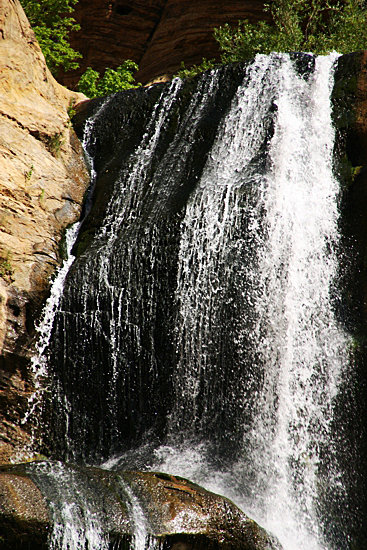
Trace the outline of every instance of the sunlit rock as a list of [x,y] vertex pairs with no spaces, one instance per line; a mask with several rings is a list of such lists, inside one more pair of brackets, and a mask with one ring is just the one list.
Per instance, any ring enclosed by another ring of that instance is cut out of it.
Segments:
[[84,194],[89,182],[80,144],[71,126],[68,110],[72,103],[85,99],[84,95],[71,92],[57,83],[47,68],[43,55],[18,0],[1,1],[0,12],[0,247],[0,420],[0,462],[6,461],[25,446],[27,435],[20,424],[33,384],[28,362],[31,355],[35,320],[39,315],[50,286],[49,278],[60,262],[59,246],[65,227],[79,218]]

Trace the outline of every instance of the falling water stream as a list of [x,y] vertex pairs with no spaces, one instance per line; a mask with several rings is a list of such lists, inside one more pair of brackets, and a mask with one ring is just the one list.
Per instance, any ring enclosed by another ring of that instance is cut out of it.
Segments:
[[[332,435],[333,401],[338,391],[338,381],[347,363],[348,338],[335,319],[330,294],[337,267],[336,246],[338,239],[338,203],[339,185],[333,175],[333,131],[330,109],[333,57],[316,59],[315,71],[306,79],[298,75],[290,59],[259,56],[252,67],[249,86],[239,90],[232,109],[221,129],[200,183],[189,201],[183,223],[177,288],[179,307],[177,325],[178,362],[175,385],[178,393],[171,419],[171,434],[175,427],[196,426],[197,407],[209,402],[213,386],[205,371],[217,367],[222,342],[223,324],[222,309],[224,300],[234,300],[235,318],[231,319],[232,345],[238,352],[229,384],[241,385],[244,396],[251,390],[252,398],[238,408],[253,407],[243,438],[243,454],[228,471],[213,472],[207,465],[203,445],[187,446],[183,455],[171,445],[156,451],[162,461],[160,468],[185,475],[210,486],[215,491],[228,494],[244,509],[278,537],[287,550],[329,548],[320,530],[317,508],[320,483],[343,486],[334,454]],[[253,171],[251,164],[264,137],[263,121],[272,102],[277,106],[277,113],[267,164],[263,172]],[[249,347],[257,352],[256,364],[241,373],[242,354],[249,354]],[[321,476],[322,458],[327,453],[330,470]],[[252,197],[243,201],[243,187],[255,186]],[[242,229],[245,210],[246,232]],[[232,299],[233,284],[236,290]]]
[[[64,459],[104,463],[104,468],[143,467],[186,477],[234,500],[245,512],[278,537],[285,550],[338,550],[350,548],[339,536],[327,538],[328,500],[344,499],[346,490],[335,447],[333,421],[340,380],[348,368],[349,337],[335,316],[333,304],[337,273],[339,184],[333,174],[334,133],[330,99],[336,55],[325,57],[303,56],[303,68],[295,56],[274,54],[258,57],[244,68],[243,81],[222,113],[213,142],[197,175],[187,164],[204,139],[201,124],[205,117],[213,123],[215,98],[221,94],[220,69],[202,77],[184,113],[177,114],[185,92],[184,84],[176,79],[157,97],[150,120],[137,147],[117,172],[116,183],[90,249],[75,262],[66,280],[62,299],[55,297],[53,332],[47,320],[41,335],[39,372],[49,368],[55,394],[54,404],[58,451]],[[150,530],[135,496],[129,495],[136,548],[144,548]],[[87,150],[97,148],[102,137],[89,122]],[[61,548],[78,549],[68,539]],[[185,177],[195,182],[185,191]],[[173,135],[171,129],[176,120],[178,131]],[[104,548],[102,535],[96,548]]]

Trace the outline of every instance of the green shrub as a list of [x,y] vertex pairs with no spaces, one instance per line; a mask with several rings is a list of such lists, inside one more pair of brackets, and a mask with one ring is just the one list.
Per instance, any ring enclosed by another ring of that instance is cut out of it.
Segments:
[[126,60],[123,64],[115,69],[116,70],[108,68],[101,79],[98,72],[89,67],[81,77],[78,84],[78,90],[83,93],[89,98],[93,98],[107,95],[128,89],[137,87],[133,74],[138,68],[137,64],[130,60]]
[[367,8],[365,0],[347,0],[331,3],[327,0],[275,0],[270,4],[265,5],[265,9],[270,12],[273,24],[264,21],[254,24],[244,21],[239,21],[237,28],[232,28],[227,24],[214,30],[214,36],[218,43],[221,53],[221,59],[223,63],[234,62],[254,57],[257,53],[269,53],[273,51],[284,52],[297,51],[312,52],[316,54],[326,54],[332,51],[337,51],[343,54],[350,52],[362,50],[367,48]]
[[82,55],[70,46],[68,39],[70,31],[76,31],[80,29],[73,18],[67,16],[74,11],[74,6],[78,0],[20,0],[26,14],[38,41],[44,55],[47,64],[52,73],[56,75],[60,66],[66,70],[75,69],[79,66],[76,60]]
[[209,60],[204,57],[200,65],[194,65],[187,69],[184,62],[181,62],[181,67],[179,71],[174,75],[183,79],[193,77],[200,73],[215,67],[216,63],[214,59]]
[[[231,27],[228,23],[214,30],[214,36],[219,45],[222,63],[237,62],[252,58],[258,53],[268,54],[273,51],[282,52],[300,51],[318,54],[326,54],[332,51],[336,51],[342,54],[367,49],[367,4],[365,0],[345,0],[329,2],[329,0],[275,0],[264,7],[265,12],[270,12],[272,22],[261,21],[257,23],[251,23],[247,20],[238,22],[237,27]],[[214,60],[207,62],[204,57],[202,64],[186,69],[183,62],[180,71],[176,74],[182,78],[187,78],[214,66]]]
[[14,270],[11,263],[12,257],[11,252],[6,250],[2,248],[0,248],[0,277],[6,280],[7,281],[11,281],[11,277],[14,272]]

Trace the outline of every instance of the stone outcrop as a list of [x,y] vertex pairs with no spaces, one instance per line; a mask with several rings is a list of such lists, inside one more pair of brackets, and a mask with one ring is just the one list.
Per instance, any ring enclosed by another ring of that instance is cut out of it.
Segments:
[[[92,517],[99,520],[94,527],[114,548],[129,548],[132,538],[139,527],[138,523],[143,521],[146,535],[159,544],[159,548],[182,550],[272,550],[281,549],[280,544],[262,528],[247,516],[228,499],[209,492],[185,479],[165,474],[150,472],[105,471],[94,468],[80,468],[49,462],[35,462],[0,469],[0,549],[11,548],[15,550],[34,548],[40,549],[47,548],[47,536],[52,532],[55,516],[60,526],[63,521],[62,505],[73,510],[75,524],[81,527],[84,518]],[[71,518],[69,514],[67,519],[70,524]]]
[[34,330],[34,323],[45,300],[49,287],[49,278],[60,261],[59,244],[65,227],[79,218],[84,194],[89,182],[80,144],[71,126],[68,111],[69,105],[86,98],[80,94],[71,92],[58,84],[47,69],[43,55],[18,0],[2,0],[0,7],[0,298],[0,422],[1,426],[0,462],[7,461],[17,447],[23,447],[26,435],[19,425],[27,399],[32,389],[32,383],[28,370],[28,362]]
[[180,67],[182,60],[189,66],[200,63],[203,58],[220,60],[217,42],[213,39],[213,29],[227,23],[235,26],[239,20],[248,19],[253,22],[267,17],[263,10],[264,2],[260,0],[231,0],[227,3],[216,0],[145,0],[141,1],[131,0],[92,0],[78,0],[73,16],[81,26],[81,30],[71,35],[71,45],[83,55],[79,69],[72,72],[60,74],[60,81],[69,87],[75,88],[80,76],[89,66],[102,73],[106,67],[116,68],[126,59],[131,59],[140,65],[137,80],[145,84],[160,77],[170,78]]

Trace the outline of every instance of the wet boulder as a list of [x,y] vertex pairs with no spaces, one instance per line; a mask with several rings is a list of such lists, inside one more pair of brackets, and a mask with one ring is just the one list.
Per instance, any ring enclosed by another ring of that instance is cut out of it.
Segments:
[[0,548],[24,549],[63,548],[67,545],[71,548],[115,549],[144,548],[187,550],[250,550],[281,549],[279,543],[263,529],[247,516],[228,499],[212,493],[183,478],[156,472],[108,471],[97,468],[78,467],[64,464],[60,462],[37,461],[30,463],[2,467],[0,471]]

